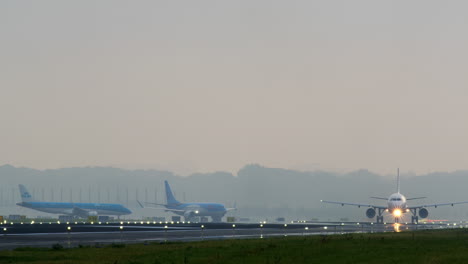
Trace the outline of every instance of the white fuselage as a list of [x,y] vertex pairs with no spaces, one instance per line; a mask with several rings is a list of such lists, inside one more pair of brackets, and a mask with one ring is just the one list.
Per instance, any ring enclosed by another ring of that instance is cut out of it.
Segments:
[[[389,213],[394,214],[394,215],[399,217],[401,213],[407,212],[406,211],[407,209],[406,200],[405,196],[399,193],[395,193],[391,195],[390,196],[387,201],[388,211]],[[394,213],[399,210],[399,213]]]

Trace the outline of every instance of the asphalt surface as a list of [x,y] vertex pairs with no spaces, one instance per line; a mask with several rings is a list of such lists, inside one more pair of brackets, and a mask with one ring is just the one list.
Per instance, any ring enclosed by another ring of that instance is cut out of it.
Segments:
[[447,228],[447,224],[437,225],[421,225],[404,224],[399,226],[398,231],[394,224],[383,224],[379,225],[368,223],[306,223],[296,224],[220,223],[172,223],[127,222],[123,223],[103,223],[99,224],[81,223],[27,223],[4,224],[0,226],[0,250],[7,250],[22,247],[50,247],[55,244],[60,244],[64,247],[93,246],[99,246],[115,243],[163,243],[167,241],[198,241],[203,240],[261,238],[276,236],[298,236],[364,232],[389,232],[422,229]]

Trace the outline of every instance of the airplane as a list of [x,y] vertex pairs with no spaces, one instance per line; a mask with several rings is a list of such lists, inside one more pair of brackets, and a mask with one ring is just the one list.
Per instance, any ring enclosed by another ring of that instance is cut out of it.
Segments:
[[446,203],[430,204],[414,206],[408,206],[407,201],[427,198],[425,197],[406,198],[403,194],[400,193],[400,181],[399,168],[397,171],[397,192],[390,195],[389,198],[375,197],[371,197],[371,198],[383,200],[387,200],[387,206],[383,206],[368,204],[351,203],[345,202],[330,201],[320,200],[324,203],[339,204],[343,206],[348,205],[360,207],[369,207],[366,211],[366,216],[369,218],[374,218],[377,214],[376,221],[378,223],[383,223],[383,212],[388,213],[395,218],[395,223],[398,223],[402,217],[406,213],[412,213],[411,222],[416,225],[421,217],[423,219],[428,217],[429,213],[427,209],[428,207],[432,207],[436,208],[439,206],[444,206],[449,205],[453,206],[456,204],[463,204],[468,203],[468,201]]
[[[163,206],[165,208],[150,207],[148,208],[156,209],[160,209],[171,212],[175,214],[180,215],[184,217],[185,221],[191,221],[194,217],[201,216],[210,216],[213,222],[221,222],[222,217],[229,211],[238,209],[234,208],[226,208],[223,204],[217,203],[182,203],[176,200],[167,181],[165,181],[165,188],[167,204],[162,204],[145,202],[148,204]],[[144,207],[141,202],[137,201],[143,209]]]
[[43,212],[54,214],[60,214],[81,217],[95,216],[102,215],[115,215],[119,217],[122,215],[127,215],[132,213],[131,211],[120,204],[100,203],[77,203],[55,202],[44,202],[35,200],[25,186],[19,183],[19,188],[21,196],[22,202],[16,204],[19,206]]

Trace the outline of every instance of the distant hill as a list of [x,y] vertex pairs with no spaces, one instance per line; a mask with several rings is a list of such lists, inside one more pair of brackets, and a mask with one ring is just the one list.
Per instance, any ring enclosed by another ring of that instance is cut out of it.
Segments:
[[[2,182],[0,189],[0,206],[6,215],[18,209],[13,205],[20,200],[17,191],[17,184],[22,183],[26,185],[36,198],[51,201],[116,202],[125,204],[134,209],[136,214],[151,215],[157,212],[145,211],[136,208],[136,200],[152,202],[165,202],[163,181],[168,180],[172,186],[178,199],[184,201],[210,201],[224,203],[228,206],[233,206],[236,202],[238,209],[237,215],[265,218],[272,218],[276,216],[283,216],[289,219],[305,218],[334,219],[348,217],[354,219],[364,219],[364,209],[320,204],[321,199],[368,203],[385,204],[385,201],[373,200],[369,196],[387,196],[396,191],[395,177],[386,177],[364,170],[341,174],[322,171],[304,172],[278,168],[269,168],[253,164],[241,168],[236,175],[227,172],[199,173],[184,177],[178,176],[169,171],[149,170],[130,170],[108,167],[87,167],[46,170],[38,170],[27,168],[19,168],[8,165],[0,166],[0,178]],[[414,204],[453,201],[468,201],[468,171],[434,173],[423,175],[402,175],[401,190],[407,197],[428,196],[424,201],[414,201]],[[452,208],[439,208],[430,210],[430,217],[444,218],[449,217],[456,219],[468,218],[468,205]]]

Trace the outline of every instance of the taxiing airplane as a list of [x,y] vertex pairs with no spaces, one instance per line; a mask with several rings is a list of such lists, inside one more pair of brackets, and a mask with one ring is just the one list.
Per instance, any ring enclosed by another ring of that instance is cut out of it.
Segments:
[[98,203],[75,203],[53,202],[45,202],[34,200],[33,198],[24,185],[20,184],[19,186],[22,202],[16,204],[19,206],[47,213],[68,215],[82,217],[94,216],[103,215],[114,215],[118,216],[131,214],[131,211],[120,204]]
[[[175,198],[167,181],[165,181],[165,188],[167,204],[162,204],[145,202],[148,204],[164,206],[164,208],[150,207],[148,208],[157,209],[161,209],[167,211],[173,212],[175,214],[180,215],[184,217],[185,221],[191,221],[195,217],[200,216],[208,216],[212,218],[213,222],[221,222],[222,217],[229,211],[237,209],[235,208],[226,208],[223,204],[217,203],[182,203],[175,199]],[[141,202],[138,202],[142,208],[144,207]]]
[[321,200],[321,202],[326,203],[339,204],[343,206],[348,205],[360,207],[370,207],[366,211],[366,216],[369,218],[374,218],[377,214],[376,223],[383,223],[383,212],[388,213],[394,217],[397,224],[403,215],[403,214],[408,213],[412,213],[411,222],[414,223],[418,223],[419,217],[423,219],[428,217],[429,213],[427,209],[428,207],[432,207],[437,208],[438,206],[442,206],[468,203],[468,201],[446,203],[430,204],[414,206],[408,206],[407,201],[426,198],[427,197],[423,197],[407,198],[402,194],[400,192],[400,185],[399,168],[397,174],[397,193],[391,194],[389,198],[375,197],[370,197],[376,199],[387,200],[387,206],[383,206],[368,204],[363,204],[343,202]]

